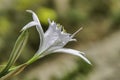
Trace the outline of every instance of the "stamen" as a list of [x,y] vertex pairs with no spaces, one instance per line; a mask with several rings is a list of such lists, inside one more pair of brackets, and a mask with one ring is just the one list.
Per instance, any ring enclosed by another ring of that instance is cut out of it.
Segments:
[[26,12],[33,13],[31,10],[26,10]]
[[79,32],[84,28],[82,27],[80,28],[76,31],[76,32],[71,35],[71,39],[72,38]]
[[51,21],[48,17],[48,23],[51,24]]

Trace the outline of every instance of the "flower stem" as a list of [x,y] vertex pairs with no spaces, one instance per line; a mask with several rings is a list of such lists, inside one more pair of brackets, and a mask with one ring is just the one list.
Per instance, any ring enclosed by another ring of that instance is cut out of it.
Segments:
[[39,57],[38,55],[34,55],[31,59],[26,62],[26,64],[30,65],[31,64],[40,58]]

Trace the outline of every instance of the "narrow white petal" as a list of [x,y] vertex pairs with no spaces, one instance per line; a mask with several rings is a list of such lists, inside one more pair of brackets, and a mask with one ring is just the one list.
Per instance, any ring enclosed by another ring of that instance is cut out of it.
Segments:
[[32,13],[33,20],[37,22],[39,22],[39,20],[36,14],[31,10],[26,10],[27,12]]
[[55,50],[54,52],[61,52],[70,54],[75,55],[80,57],[88,63],[91,64],[91,63],[84,55],[84,53],[73,49],[62,48],[62,49]]
[[33,20],[36,22],[38,22],[37,31],[40,32],[41,32],[41,38],[44,33],[42,27],[38,18],[36,14],[31,10],[26,10],[27,12],[32,13]]
[[30,22],[23,27],[21,31],[23,31],[33,26],[39,25],[38,24],[38,23],[34,21],[32,21]]
[[40,51],[42,48],[44,44],[44,32],[40,30],[42,29],[40,27],[38,24],[36,27],[39,34],[40,42],[38,51]]
[[39,24],[35,26],[37,27],[36,28],[39,34],[40,38],[40,43],[38,51],[40,51],[42,46],[44,43],[44,32],[41,25],[39,20],[36,14],[31,10],[26,10],[27,12],[32,13],[33,20]]

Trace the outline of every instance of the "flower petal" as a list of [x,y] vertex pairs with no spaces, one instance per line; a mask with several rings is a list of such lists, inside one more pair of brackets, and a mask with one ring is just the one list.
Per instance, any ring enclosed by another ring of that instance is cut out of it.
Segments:
[[44,46],[48,49],[50,46],[51,48],[49,50],[55,49],[57,47],[58,48],[59,46],[59,48],[63,47],[70,41],[75,41],[75,39],[72,39],[70,35],[72,34],[67,33],[62,30],[63,28],[61,25],[57,24],[53,21],[51,22],[49,18],[48,20],[49,24],[50,24],[48,29],[45,33],[45,42]]
[[36,22],[39,22],[39,20],[36,14],[31,10],[26,10],[27,12],[32,13],[33,20]]
[[63,49],[58,49],[53,52],[61,52],[70,54],[75,55],[80,57],[88,63],[91,64],[91,63],[84,55],[84,53],[73,49],[61,48]]
[[38,52],[41,50],[44,43],[44,32],[41,25],[39,20],[36,14],[31,10],[26,10],[27,12],[32,13],[32,15],[34,22],[38,23],[38,25],[36,25],[36,28],[39,34],[40,38],[40,43],[39,47]]
[[58,39],[59,39],[58,30],[56,29],[57,25],[57,24],[52,21],[51,23],[49,19],[49,22],[50,24],[48,30],[46,31],[44,35],[45,39],[45,44],[43,45],[47,48],[49,48],[52,44],[53,46]]
[[30,22],[23,27],[21,31],[23,31],[33,26],[39,25],[38,24],[38,23],[34,21],[32,21]]
[[43,34],[44,33],[42,27],[38,18],[36,14],[31,10],[26,10],[27,12],[32,13],[33,20],[36,22],[38,22],[38,24],[37,28],[38,32],[41,32]]

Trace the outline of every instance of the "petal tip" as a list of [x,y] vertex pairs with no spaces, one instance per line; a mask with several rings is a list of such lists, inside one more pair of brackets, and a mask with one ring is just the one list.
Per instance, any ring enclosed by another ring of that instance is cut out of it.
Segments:
[[92,65],[92,63],[90,61],[86,63],[90,64],[88,65]]
[[26,12],[33,13],[33,11],[31,10],[26,10]]
[[22,32],[26,30],[28,28],[24,27],[19,31]]

